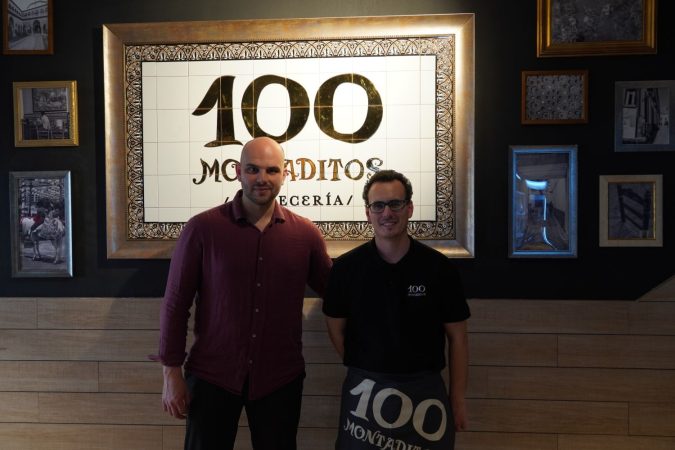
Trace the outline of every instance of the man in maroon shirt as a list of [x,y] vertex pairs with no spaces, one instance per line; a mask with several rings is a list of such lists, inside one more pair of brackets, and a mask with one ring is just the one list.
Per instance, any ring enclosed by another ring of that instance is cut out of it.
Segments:
[[[266,136],[249,141],[242,149],[237,175],[242,187],[233,200],[197,215],[188,221],[178,241],[172,258],[160,320],[159,360],[163,363],[164,382],[162,399],[165,411],[179,419],[187,418],[185,450],[232,449],[242,408],[246,409],[253,447],[257,450],[295,450],[304,374],[304,360],[302,356],[302,308],[306,283],[322,296],[331,264],[322,236],[313,223],[281,206],[275,200],[285,179],[284,154],[278,143]],[[187,356],[185,352],[188,318],[194,301],[194,342]]]

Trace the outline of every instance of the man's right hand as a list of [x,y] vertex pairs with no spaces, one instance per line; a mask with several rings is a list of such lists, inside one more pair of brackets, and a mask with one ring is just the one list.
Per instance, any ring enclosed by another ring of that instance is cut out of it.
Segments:
[[164,380],[163,384],[162,401],[164,410],[177,419],[184,419],[186,418],[190,400],[188,391],[181,367],[175,367],[163,366],[163,376]]

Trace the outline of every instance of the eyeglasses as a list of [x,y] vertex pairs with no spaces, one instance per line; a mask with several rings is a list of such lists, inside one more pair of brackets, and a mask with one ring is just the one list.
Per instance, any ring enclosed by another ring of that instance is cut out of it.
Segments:
[[382,213],[388,205],[391,211],[397,212],[401,210],[410,202],[406,200],[402,200],[396,199],[385,202],[381,201],[376,201],[366,205],[369,210],[374,213]]

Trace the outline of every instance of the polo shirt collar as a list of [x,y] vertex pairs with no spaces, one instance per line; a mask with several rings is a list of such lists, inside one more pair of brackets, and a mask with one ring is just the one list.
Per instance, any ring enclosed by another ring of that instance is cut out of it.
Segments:
[[[245,213],[242,200],[243,196],[243,191],[244,190],[240,189],[232,200],[232,210],[234,218],[236,222],[246,222],[247,220]],[[282,208],[275,199],[274,206],[274,211],[272,215],[272,222],[285,222],[286,217]]]

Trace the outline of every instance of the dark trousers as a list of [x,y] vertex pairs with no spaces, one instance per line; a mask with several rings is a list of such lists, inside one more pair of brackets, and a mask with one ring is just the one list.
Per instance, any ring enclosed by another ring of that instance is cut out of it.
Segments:
[[236,395],[187,373],[186,379],[191,395],[191,400],[188,413],[184,450],[233,450],[242,408],[246,409],[253,450],[296,450],[296,435],[299,422],[303,384],[305,373],[275,392],[256,400],[248,400],[248,381],[244,385],[242,395]]

